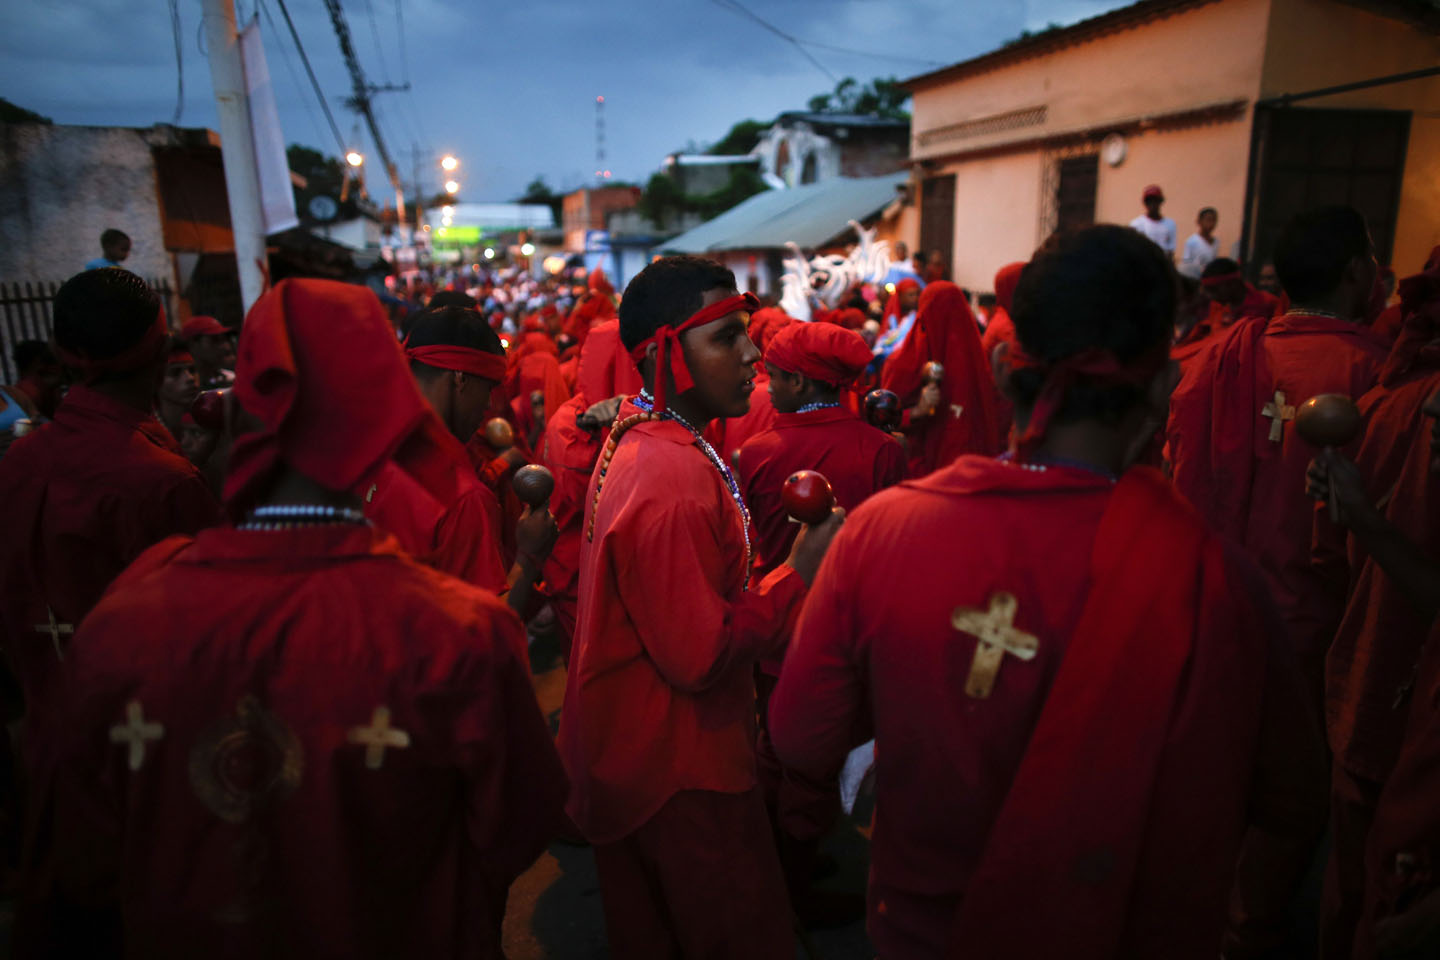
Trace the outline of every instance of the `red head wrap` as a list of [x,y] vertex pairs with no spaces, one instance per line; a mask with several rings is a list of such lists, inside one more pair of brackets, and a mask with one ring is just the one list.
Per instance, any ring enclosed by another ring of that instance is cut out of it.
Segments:
[[764,352],[769,341],[778,331],[796,320],[779,307],[764,307],[752,312],[747,334],[758,349]]
[[606,297],[613,296],[615,292],[613,285],[609,282],[603,269],[598,266],[591,271],[588,277],[588,289],[592,292]]
[[765,352],[765,361],[779,369],[836,386],[848,385],[861,375],[872,359],[872,352],[858,333],[832,323],[791,323],[774,335]]
[[753,311],[758,308],[759,300],[752,294],[747,292],[728,297],[702,309],[678,325],[661,327],[631,350],[631,356],[638,366],[651,343],[657,344],[657,360],[655,378],[655,413],[663,412],[666,408],[666,389],[664,372],[668,368],[672,375],[677,393],[682,393],[694,387],[694,381],[685,363],[680,342],[680,334],[690,329],[712,322],[737,311]]
[[285,279],[263,294],[252,307],[242,328],[233,393],[243,409],[261,421],[261,429],[235,439],[224,495],[232,515],[240,515],[265,493],[280,468],[285,464],[333,491],[355,491],[390,459],[445,503],[458,494],[454,455],[464,458],[463,450],[434,415],[410,375],[383,307],[374,293],[365,287],[315,279]]
[[1023,457],[1029,454],[1044,437],[1052,418],[1060,409],[1071,386],[1083,380],[1098,386],[1145,385],[1163,368],[1169,356],[1169,344],[1163,342],[1127,365],[1123,364],[1111,351],[1095,348],[1052,361],[1035,358],[1026,352],[1017,339],[1011,347],[1009,357],[1011,370],[1035,369],[1043,372],[1044,381],[1034,404],[1025,430],[1016,441],[1017,452]]
[[998,305],[1008,313],[1012,310],[1013,298],[1026,262],[1013,262],[1001,268],[996,274],[994,280],[995,295]]
[[906,277],[897,283],[895,289],[895,295],[897,296],[908,291],[917,291],[921,289],[918,281],[914,278]]
[[55,355],[61,363],[77,372],[85,383],[93,383],[109,374],[127,375],[139,372],[154,363],[166,350],[168,330],[164,308],[159,307],[154,322],[133,345],[110,357],[93,358],[86,354],[68,350],[56,341],[54,348]]
[[1242,273],[1238,270],[1228,271],[1228,272],[1209,275],[1201,278],[1202,285],[1208,287],[1217,285],[1234,280],[1239,280],[1243,279]]
[[440,344],[412,347],[407,339],[402,346],[407,359],[420,362],[433,367],[466,373],[499,383],[505,379],[507,368],[506,356],[489,353],[475,348]]
[[618,394],[635,394],[643,385],[634,362],[624,348],[620,338],[618,319],[609,319],[593,327],[580,350],[576,376],[576,393],[582,397],[587,406],[602,401]]
[[230,332],[212,316],[197,315],[192,317],[181,326],[179,334],[181,339],[189,340],[199,336],[211,335],[224,336]]

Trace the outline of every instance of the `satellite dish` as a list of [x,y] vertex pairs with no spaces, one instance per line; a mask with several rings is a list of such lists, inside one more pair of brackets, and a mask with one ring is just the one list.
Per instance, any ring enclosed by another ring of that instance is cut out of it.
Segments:
[[1125,139],[1119,133],[1111,133],[1102,141],[1101,152],[1107,164],[1112,167],[1117,167],[1122,164],[1127,155],[1128,149]]
[[339,206],[336,200],[330,196],[321,194],[312,197],[309,202],[307,208],[311,217],[320,222],[329,222],[335,219],[339,211]]

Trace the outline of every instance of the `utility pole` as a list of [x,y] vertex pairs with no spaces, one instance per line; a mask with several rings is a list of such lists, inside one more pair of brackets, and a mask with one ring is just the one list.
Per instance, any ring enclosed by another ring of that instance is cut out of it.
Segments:
[[243,309],[246,313],[263,292],[267,251],[257,163],[244,72],[232,0],[201,0],[213,86],[219,117],[223,164]]

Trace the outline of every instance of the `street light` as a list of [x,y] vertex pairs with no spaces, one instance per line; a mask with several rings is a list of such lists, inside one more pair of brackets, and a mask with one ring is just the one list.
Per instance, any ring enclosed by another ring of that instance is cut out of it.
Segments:
[[535,248],[533,244],[527,242],[521,246],[521,252],[523,256],[530,257],[535,253]]
[[458,159],[453,156],[448,154],[442,158],[440,162],[443,169],[448,172],[453,171],[458,167],[459,163]]
[[489,260],[494,259],[495,255],[495,250],[491,247],[486,247],[483,252],[485,259]]
[[444,188],[447,193],[453,195],[457,193],[460,188],[460,185],[458,181],[452,179],[445,181]]
[[448,217],[453,216],[454,211],[454,207],[450,205],[444,205],[441,209],[442,215]]
[[359,167],[363,165],[364,161],[364,156],[357,151],[352,150],[346,153],[345,158],[348,164],[353,167]]

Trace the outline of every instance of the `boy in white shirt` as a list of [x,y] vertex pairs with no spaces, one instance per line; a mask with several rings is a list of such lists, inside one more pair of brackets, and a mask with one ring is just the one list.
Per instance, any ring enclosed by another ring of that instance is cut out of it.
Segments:
[[1183,249],[1179,271],[1182,275],[1194,279],[1200,278],[1206,266],[1218,256],[1218,239],[1213,235],[1218,222],[1218,213],[1214,207],[1202,208],[1197,216],[1197,231],[1188,238]]
[[1162,189],[1159,185],[1150,185],[1143,190],[1142,199],[1147,212],[1131,221],[1130,226],[1154,242],[1173,259],[1177,242],[1177,231],[1175,222],[1171,219],[1162,216],[1161,207],[1165,200]]

